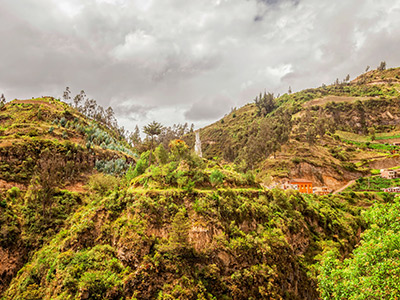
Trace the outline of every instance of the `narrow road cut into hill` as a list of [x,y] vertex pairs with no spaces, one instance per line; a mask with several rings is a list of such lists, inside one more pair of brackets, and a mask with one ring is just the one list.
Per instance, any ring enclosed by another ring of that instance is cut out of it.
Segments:
[[333,194],[336,194],[343,191],[345,189],[355,183],[355,180],[352,180],[350,181],[345,185],[339,189],[333,192]]

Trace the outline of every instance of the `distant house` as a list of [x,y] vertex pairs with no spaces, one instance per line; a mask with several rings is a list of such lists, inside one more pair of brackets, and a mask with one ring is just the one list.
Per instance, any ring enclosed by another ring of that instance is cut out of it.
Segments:
[[303,179],[292,179],[294,180],[290,180],[288,183],[289,188],[292,188],[299,191],[301,193],[312,194],[313,192],[312,181],[307,180]]
[[314,187],[313,189],[313,193],[319,195],[325,195],[330,194],[331,190],[329,189],[327,188],[329,187],[324,186],[322,187]]
[[389,188],[385,188],[381,189],[385,192],[390,193],[400,193],[400,187],[390,187]]
[[398,170],[388,170],[382,169],[380,174],[382,178],[391,179],[397,178],[400,177],[400,171]]

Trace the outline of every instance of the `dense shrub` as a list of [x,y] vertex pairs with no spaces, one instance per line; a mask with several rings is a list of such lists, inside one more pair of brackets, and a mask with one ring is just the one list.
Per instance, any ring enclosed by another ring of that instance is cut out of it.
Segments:
[[96,170],[103,172],[107,174],[116,175],[122,175],[132,166],[128,163],[127,163],[125,159],[121,158],[117,159],[105,161],[106,160],[100,160],[96,161],[95,166]]
[[351,257],[341,261],[340,256],[337,250],[331,250],[326,253],[322,262],[321,269],[321,274],[319,277],[319,288],[323,299],[395,299],[400,293],[400,283],[398,279],[400,275],[399,251],[400,247],[400,202],[396,201],[395,203],[377,204],[363,214],[369,225],[369,229],[364,232],[362,236],[362,241]]
[[21,191],[20,190],[18,187],[11,187],[13,188],[9,189],[7,193],[8,193],[9,197],[13,198],[17,198],[20,194]]
[[213,170],[211,174],[210,175],[210,180],[211,184],[215,186],[216,185],[222,184],[224,177],[224,175],[220,172],[222,171],[217,170]]
[[100,174],[95,174],[90,177],[89,180],[88,185],[89,189],[94,191],[100,194],[101,195],[105,195],[109,193],[114,190],[114,189],[118,184],[118,179],[115,177],[111,175],[99,173]]

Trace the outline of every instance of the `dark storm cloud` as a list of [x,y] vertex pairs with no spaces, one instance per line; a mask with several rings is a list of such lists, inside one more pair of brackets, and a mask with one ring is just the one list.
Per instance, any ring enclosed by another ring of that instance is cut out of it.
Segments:
[[0,59],[1,63],[0,88],[7,98],[28,98],[32,96],[49,95],[61,96],[65,87],[69,86],[75,94],[82,89],[104,106],[112,105],[125,128],[133,129],[137,122],[141,126],[155,119],[168,124],[196,120],[198,127],[220,117],[232,107],[249,102],[261,91],[267,90],[276,94],[286,92],[289,86],[295,90],[332,82],[337,78],[343,79],[349,72],[352,77],[362,72],[368,64],[375,68],[382,59],[390,66],[400,66],[400,5],[395,1],[355,0],[351,1],[285,0],[214,0],[198,1],[176,0],[58,0],[40,0],[12,1],[0,1]]

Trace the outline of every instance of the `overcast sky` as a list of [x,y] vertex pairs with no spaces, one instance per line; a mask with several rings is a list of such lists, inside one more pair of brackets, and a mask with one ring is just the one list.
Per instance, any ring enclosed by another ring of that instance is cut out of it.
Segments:
[[60,97],[66,86],[71,88],[73,95],[83,90],[102,105],[114,107],[119,123],[132,131],[137,123],[141,127],[155,119],[167,126],[176,123],[194,123],[198,128],[217,120],[234,107],[238,107],[252,101],[258,93],[265,90],[278,94],[287,92],[289,86],[295,91],[331,83],[337,78],[342,79],[348,74],[353,78],[364,71],[368,64],[374,69],[384,59],[389,67],[400,66],[400,1],[386,0],[148,0],[0,0],[0,93],[4,93],[7,100],[28,98],[45,95]]

